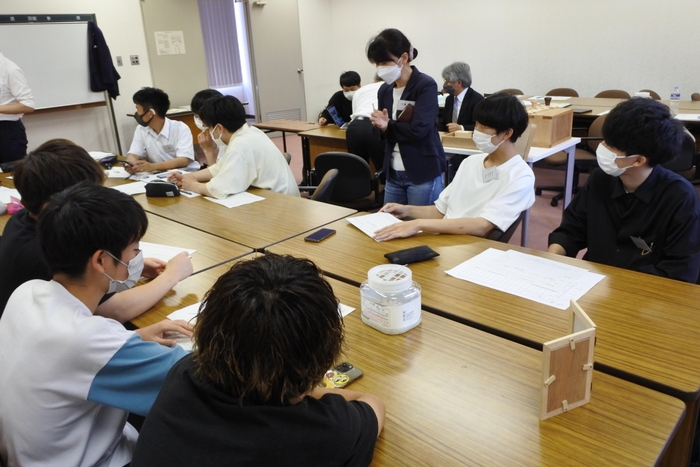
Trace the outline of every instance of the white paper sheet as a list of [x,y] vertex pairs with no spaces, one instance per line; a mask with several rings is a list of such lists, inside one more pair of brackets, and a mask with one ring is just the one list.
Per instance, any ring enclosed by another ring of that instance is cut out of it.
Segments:
[[675,118],[682,121],[700,121],[700,114],[676,114]]
[[355,308],[339,303],[339,311],[342,317],[346,316],[355,310]]
[[168,261],[180,253],[184,251],[190,255],[194,254],[197,250],[193,249],[184,248],[140,241],[140,248],[143,252],[144,258],[156,258],[167,262]]
[[[196,318],[201,302],[199,302],[178,310],[168,315],[168,318],[172,320],[183,320],[192,324],[196,324]],[[191,351],[193,348],[193,339],[182,334],[178,333],[166,333],[165,337],[169,339],[174,339],[178,345],[182,346],[186,350]]]
[[129,177],[131,175],[122,167],[113,167],[113,168],[109,170],[105,170],[106,175],[107,173],[108,178],[118,178],[125,179]]
[[382,228],[402,221],[399,219],[388,213],[382,212],[375,213],[362,216],[347,218],[348,222],[356,227],[371,238],[374,238],[374,233],[378,230]]
[[189,198],[193,198],[201,196],[199,193],[192,192],[180,189],[180,193],[182,197],[183,196]]
[[589,272],[584,269],[511,250],[505,252],[494,249],[489,249],[446,272],[454,277],[564,310],[569,307],[570,300],[577,300],[601,280],[605,276]]
[[19,193],[16,189],[0,186],[0,201],[8,205],[11,201],[11,197],[14,197],[18,199],[22,199]]
[[128,183],[121,185],[116,186],[111,188],[131,196],[138,194],[146,193],[145,182],[134,182],[132,183]]
[[608,110],[601,112],[596,115],[599,116],[600,116],[608,114],[610,111],[611,110]]
[[205,197],[205,199],[224,206],[228,208],[238,207],[244,205],[264,200],[265,198],[245,192],[243,192],[238,194],[229,196],[222,200],[217,199],[212,197]]

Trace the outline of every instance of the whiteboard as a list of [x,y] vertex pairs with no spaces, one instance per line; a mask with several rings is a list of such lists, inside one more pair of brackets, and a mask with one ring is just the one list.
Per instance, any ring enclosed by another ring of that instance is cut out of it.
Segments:
[[54,23],[0,24],[0,51],[5,57],[18,65],[23,71],[34,96],[36,109],[40,109],[106,101],[104,92],[90,92],[88,53],[87,24],[83,23]]

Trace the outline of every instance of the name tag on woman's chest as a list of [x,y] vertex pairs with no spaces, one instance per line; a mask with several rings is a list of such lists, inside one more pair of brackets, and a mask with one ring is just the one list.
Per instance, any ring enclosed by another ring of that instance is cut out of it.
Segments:
[[497,167],[492,167],[488,169],[484,169],[482,173],[482,178],[484,183],[486,183],[493,180],[498,180],[498,172]]

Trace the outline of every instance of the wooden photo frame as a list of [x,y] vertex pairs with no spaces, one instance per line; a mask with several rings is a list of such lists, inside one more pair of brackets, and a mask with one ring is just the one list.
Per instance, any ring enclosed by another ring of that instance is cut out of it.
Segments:
[[585,404],[589,402],[592,382],[596,328],[592,321],[576,302],[572,300],[569,310],[571,314],[570,321],[570,334],[543,344],[543,365],[540,419],[544,420]]

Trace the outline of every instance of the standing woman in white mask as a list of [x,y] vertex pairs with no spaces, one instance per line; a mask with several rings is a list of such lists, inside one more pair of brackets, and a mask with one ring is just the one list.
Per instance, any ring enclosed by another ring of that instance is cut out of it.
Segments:
[[375,232],[375,239],[381,241],[414,235],[420,231],[450,234],[467,234],[475,236],[484,236],[496,227],[505,232],[517,219],[522,212],[534,204],[534,173],[516,150],[514,144],[528,126],[528,116],[519,100],[513,95],[498,93],[479,101],[474,111],[475,126],[473,139],[482,154],[472,155],[461,164],[453,181],[440,195],[434,205],[422,206],[388,203],[381,210],[400,218],[409,217],[414,219],[388,226]]
[[377,74],[385,83],[378,92],[378,108],[370,117],[373,124],[381,130],[386,146],[383,170],[386,176],[385,202],[417,205],[430,205],[436,200],[443,188],[443,173],[446,169],[446,161],[436,124],[439,110],[437,100],[437,84],[433,79],[410,64],[419,54],[402,32],[395,29],[386,29],[369,41],[366,52],[369,61],[377,66]]

